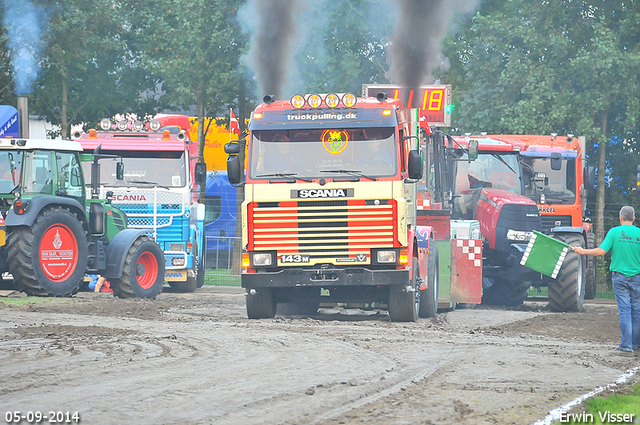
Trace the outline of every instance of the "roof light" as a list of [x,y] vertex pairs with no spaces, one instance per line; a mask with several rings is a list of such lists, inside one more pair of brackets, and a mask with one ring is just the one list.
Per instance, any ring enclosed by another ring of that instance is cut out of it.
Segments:
[[90,129],[88,134],[90,139],[96,139],[97,137],[97,133],[96,129]]
[[170,130],[164,130],[163,133],[163,140],[166,141],[171,139],[170,132]]
[[253,114],[253,118],[257,119],[261,119],[263,116],[264,115],[260,112],[256,112]]
[[141,121],[135,121],[133,125],[134,130],[137,131],[142,131],[144,128],[144,123]]
[[350,108],[356,105],[357,100],[356,96],[350,93],[347,93],[343,96],[342,101],[345,107]]
[[393,111],[389,109],[386,109],[382,110],[382,115],[386,116],[390,116],[392,112]]
[[149,121],[149,127],[151,131],[157,131],[161,128],[161,124],[159,120],[155,119],[153,119]]
[[320,107],[322,103],[322,99],[320,95],[316,94],[311,94],[313,95],[310,95],[307,101],[308,105],[313,108],[315,109]]
[[305,100],[303,96],[297,94],[292,97],[290,101],[291,104],[294,108],[299,109],[305,106]]
[[325,102],[327,106],[331,108],[335,108],[339,105],[340,99],[338,95],[336,94],[328,94],[325,99]]
[[111,124],[112,126],[111,120],[108,118],[103,118],[100,122],[100,128],[105,131],[107,131],[111,129]]
[[128,127],[128,122],[125,120],[119,120],[117,124],[117,129],[121,131],[126,131]]

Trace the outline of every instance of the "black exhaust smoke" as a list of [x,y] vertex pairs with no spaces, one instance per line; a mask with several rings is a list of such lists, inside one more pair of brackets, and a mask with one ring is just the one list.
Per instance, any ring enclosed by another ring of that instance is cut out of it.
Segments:
[[258,85],[263,94],[272,94],[275,98],[279,98],[283,95],[282,90],[295,51],[293,41],[297,33],[296,14],[300,8],[298,0],[255,0],[249,4],[254,9],[258,19],[256,30],[251,39],[251,49],[249,53],[249,61],[257,75]]
[[[440,63],[441,45],[448,31],[451,20],[457,14],[473,12],[481,0],[395,0],[398,7],[397,21],[389,53],[391,61],[389,76],[391,82],[412,89],[416,93],[421,84],[432,83],[432,74],[434,70]],[[407,99],[402,99],[406,106]]]

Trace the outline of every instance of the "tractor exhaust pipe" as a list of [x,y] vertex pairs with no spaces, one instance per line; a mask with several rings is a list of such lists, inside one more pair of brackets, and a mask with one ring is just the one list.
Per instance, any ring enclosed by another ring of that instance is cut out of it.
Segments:
[[19,132],[19,138],[24,139],[29,139],[29,120],[28,101],[28,97],[24,96],[18,96],[17,101],[18,110]]

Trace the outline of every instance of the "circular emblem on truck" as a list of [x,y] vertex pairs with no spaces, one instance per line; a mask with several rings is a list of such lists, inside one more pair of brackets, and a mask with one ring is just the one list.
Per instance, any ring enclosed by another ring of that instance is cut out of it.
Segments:
[[76,239],[72,231],[64,225],[60,224],[56,224],[48,228],[43,235],[40,245],[39,258],[42,270],[46,277],[55,282],[61,282],[66,280],[75,270],[78,259],[78,247]]
[[325,130],[322,135],[321,138],[324,147],[327,151],[333,155],[339,154],[344,151],[347,146],[349,137],[347,130]]

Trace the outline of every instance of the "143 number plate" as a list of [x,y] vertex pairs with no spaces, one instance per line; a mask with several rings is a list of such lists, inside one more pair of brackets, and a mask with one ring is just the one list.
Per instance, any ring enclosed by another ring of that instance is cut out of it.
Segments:
[[280,258],[280,262],[283,263],[309,263],[310,261],[310,255],[292,254],[290,255],[281,255]]

